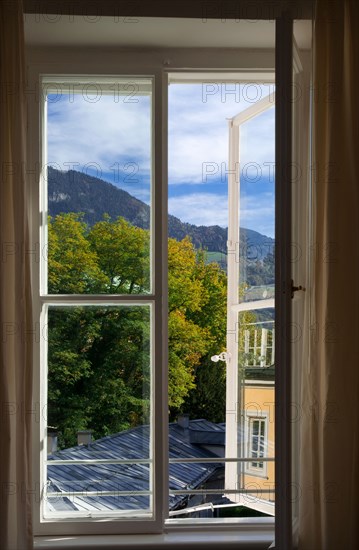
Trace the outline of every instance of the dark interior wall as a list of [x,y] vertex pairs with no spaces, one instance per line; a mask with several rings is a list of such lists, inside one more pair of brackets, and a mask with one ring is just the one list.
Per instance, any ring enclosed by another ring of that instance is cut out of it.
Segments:
[[274,19],[287,10],[296,19],[311,19],[314,0],[146,0],[23,0],[25,13],[37,13],[106,16],[170,17],[182,17],[224,19],[248,19],[252,20],[267,19]]

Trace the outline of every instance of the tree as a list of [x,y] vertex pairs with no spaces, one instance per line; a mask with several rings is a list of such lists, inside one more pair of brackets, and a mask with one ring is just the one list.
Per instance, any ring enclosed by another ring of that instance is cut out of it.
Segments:
[[[48,399],[48,422],[61,430],[60,444],[67,446],[75,443],[77,430],[92,428],[96,437],[122,430],[136,424],[149,422],[149,368],[150,326],[148,306],[96,307],[84,307],[50,308],[48,353],[49,376]],[[132,226],[120,218],[112,223],[108,218],[91,228],[87,227],[79,214],[63,214],[49,220],[49,293],[128,293],[141,291],[148,281],[148,233]]]
[[97,223],[92,227],[88,237],[91,249],[98,258],[98,266],[107,279],[104,291],[111,293],[118,293],[125,294],[150,292],[150,246],[149,231],[133,226],[121,217],[112,222],[109,216],[104,215],[104,220]]
[[[185,403],[186,408],[195,418],[205,418],[213,422],[225,422],[226,392],[226,363],[221,361],[216,363],[211,361],[211,356],[226,350],[226,336],[227,326],[226,322],[227,310],[227,276],[216,262],[206,264],[206,255],[204,251],[199,251],[197,267],[198,271],[198,277],[202,280],[207,293],[207,299],[195,316],[197,323],[208,327],[211,336],[207,353],[203,355],[195,372],[194,387]],[[244,351],[244,345],[242,334],[244,329],[250,327],[250,333],[254,330],[250,323],[255,322],[256,316],[251,312],[241,312],[238,317],[239,329],[239,374],[243,379]],[[241,284],[239,288],[239,297],[243,297],[245,290],[245,285]]]
[[49,218],[48,231],[48,281],[49,293],[59,294],[92,293],[98,292],[106,281],[105,277],[98,264],[98,258],[95,252],[91,250],[87,235],[88,230],[86,225],[83,221],[83,214],[75,213],[67,213],[57,216],[53,219]]
[[201,357],[195,370],[194,386],[184,404],[184,408],[195,418],[205,418],[214,422],[223,422],[225,417],[226,381],[226,368],[223,362],[213,363],[210,357],[226,349],[227,282],[227,275],[216,262],[207,262],[206,252],[202,250],[197,252],[195,272],[196,280],[200,282],[202,287],[202,299],[201,308],[191,313],[189,318],[198,325],[206,329],[208,333],[207,340],[207,350]]
[[150,379],[150,327],[148,307],[133,306],[129,307],[104,306],[100,307],[79,306],[68,308],[52,307],[49,312],[49,346],[48,353],[49,375],[48,400],[48,423],[61,429],[61,442],[65,446],[75,444],[77,431],[90,428],[94,430],[94,437],[107,435],[149,421]]
[[[51,307],[49,313],[49,337],[48,352],[49,374],[49,424],[61,429],[61,445],[66,446],[74,444],[77,430],[92,428],[98,437],[149,421],[150,407],[150,312],[148,306],[89,306]],[[223,419],[225,402],[225,369],[210,362],[210,356],[225,347],[226,321],[226,275],[215,262],[208,265],[204,252],[197,252],[188,237],[179,242],[171,238],[168,243],[169,279],[169,412],[172,419],[181,411],[189,412],[193,416],[201,415],[211,419]],[[133,226],[121,218],[112,222],[108,216],[91,227],[86,226],[80,214],[62,214],[49,221],[49,293],[147,293],[150,288],[150,240],[148,231]],[[212,404],[208,404],[208,397],[213,397]]]
[[169,402],[171,418],[175,417],[181,409],[190,390],[195,388],[195,369],[200,362],[201,357],[205,354],[209,346],[210,338],[208,327],[202,326],[195,322],[193,315],[201,310],[206,298],[206,291],[202,282],[198,277],[196,252],[189,238],[179,241],[169,238],[168,249],[168,273],[169,295],[169,378]]

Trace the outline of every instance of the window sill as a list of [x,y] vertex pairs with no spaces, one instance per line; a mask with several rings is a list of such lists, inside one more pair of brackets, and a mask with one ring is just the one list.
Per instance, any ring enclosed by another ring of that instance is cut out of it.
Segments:
[[68,536],[43,536],[35,537],[34,550],[96,550],[101,548],[105,550],[124,549],[138,550],[147,549],[155,549],[168,550],[185,548],[189,550],[194,549],[202,550],[210,548],[225,549],[229,548],[258,550],[268,550],[274,539],[274,532],[273,523],[259,526],[247,525],[239,531],[228,530],[186,531],[171,531],[163,534],[119,535]]
[[96,550],[101,548],[105,550],[124,549],[138,550],[147,549],[156,549],[167,550],[187,548],[188,550],[193,549],[203,550],[209,548],[235,549],[267,550],[273,541],[273,532],[269,531],[266,533],[256,533],[251,535],[247,533],[243,535],[219,533],[209,535],[193,533],[184,534],[138,535],[124,535],[120,536],[108,535],[56,537],[36,537],[34,548],[37,550],[58,550],[62,549],[71,550]]

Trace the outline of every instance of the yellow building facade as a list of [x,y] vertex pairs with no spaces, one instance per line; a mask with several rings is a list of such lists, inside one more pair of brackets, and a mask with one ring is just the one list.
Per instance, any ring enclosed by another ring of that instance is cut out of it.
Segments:
[[[241,455],[251,459],[241,465],[241,485],[245,491],[252,491],[248,494],[243,492],[241,499],[244,505],[246,501],[253,506],[253,500],[263,503],[262,510],[266,509],[265,502],[269,501],[274,503],[275,479],[274,452],[275,444],[275,406],[274,383],[274,366],[264,368],[256,368],[250,367],[245,369],[245,379],[242,385],[242,420]],[[274,508],[273,503],[267,510]]]

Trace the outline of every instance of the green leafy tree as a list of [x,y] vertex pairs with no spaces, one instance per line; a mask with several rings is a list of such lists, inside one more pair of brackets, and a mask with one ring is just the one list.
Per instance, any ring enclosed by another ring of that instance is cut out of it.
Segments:
[[223,422],[225,413],[226,377],[226,368],[223,362],[214,363],[211,359],[212,356],[226,349],[227,277],[225,273],[216,262],[207,263],[207,256],[205,251],[201,250],[197,252],[195,271],[196,280],[201,283],[202,291],[202,300],[201,307],[190,314],[189,318],[199,326],[207,330],[207,350],[201,357],[195,369],[194,387],[190,392],[184,404],[183,409],[195,418],[204,418],[216,422]]
[[49,351],[48,423],[59,428],[61,432],[61,443],[66,446],[75,444],[77,430],[92,428],[95,437],[106,435],[149,421],[150,379],[150,333],[149,310],[140,306],[122,307],[107,306],[97,307],[82,306],[73,308],[51,308],[49,314]]
[[96,252],[92,251],[87,236],[87,226],[83,221],[83,215],[76,213],[67,213],[56,216],[48,225],[48,280],[49,292],[54,294],[93,293],[98,292],[106,281],[105,277],[98,264],[98,258]]
[[[138,306],[79,306],[75,307],[51,307],[49,315],[49,386],[48,390],[49,406],[48,423],[61,431],[61,446],[75,445],[76,432],[81,429],[93,429],[96,438],[150,421],[150,329],[149,308]],[[223,420],[225,403],[225,367],[210,361],[210,356],[225,348],[226,316],[226,275],[216,263],[207,263],[205,253],[196,251],[188,237],[179,242],[171,238],[168,243],[169,279],[169,401],[170,417],[174,418],[180,411],[188,412],[192,417],[201,416],[214,420]],[[113,221],[107,216],[89,229],[80,214],[62,214],[49,221],[49,293],[147,293],[150,287],[150,245],[149,232],[133,226],[121,218]]]
[[[213,362],[210,357],[226,350],[226,334],[227,326],[226,322],[227,312],[227,276],[217,263],[206,263],[206,252],[199,251],[197,264],[198,276],[203,282],[207,294],[207,298],[200,311],[196,312],[195,318],[198,324],[207,326],[210,332],[210,342],[207,353],[202,356],[195,373],[195,386],[185,403],[185,408],[196,418],[205,418],[213,422],[225,422],[226,392],[226,362]],[[250,332],[254,330],[251,325],[257,317],[251,312],[241,312],[238,317],[239,327],[239,369],[240,377],[244,378],[244,346],[242,334],[244,329],[250,327]],[[239,285],[239,298],[244,295],[245,285]]]
[[169,404],[172,419],[180,411],[190,390],[195,388],[195,368],[199,365],[201,358],[207,351],[210,339],[210,334],[208,328],[195,322],[193,315],[200,311],[206,298],[206,291],[202,282],[198,277],[196,251],[188,237],[180,241],[169,239],[168,248],[168,273],[169,295],[169,365]]
[[[64,446],[75,444],[77,430],[92,428],[97,437],[124,429],[149,420],[149,345],[150,337],[148,308],[135,307],[100,307],[51,308],[49,315],[49,347],[48,352],[49,374],[48,401],[48,423],[58,427],[61,432],[60,442]],[[148,283],[148,264],[146,272],[146,254],[148,263],[148,233],[132,226],[122,219],[112,222],[107,218],[89,230],[79,214],[61,214],[49,222],[49,266],[48,273],[50,293],[137,292]]]
[[150,288],[149,249],[150,243],[149,232],[140,228],[133,226],[121,217],[112,222],[108,216],[104,216],[104,220],[97,223],[91,228],[88,239],[92,250],[98,259],[98,266],[107,279],[105,291],[109,293],[141,293],[148,292]]

